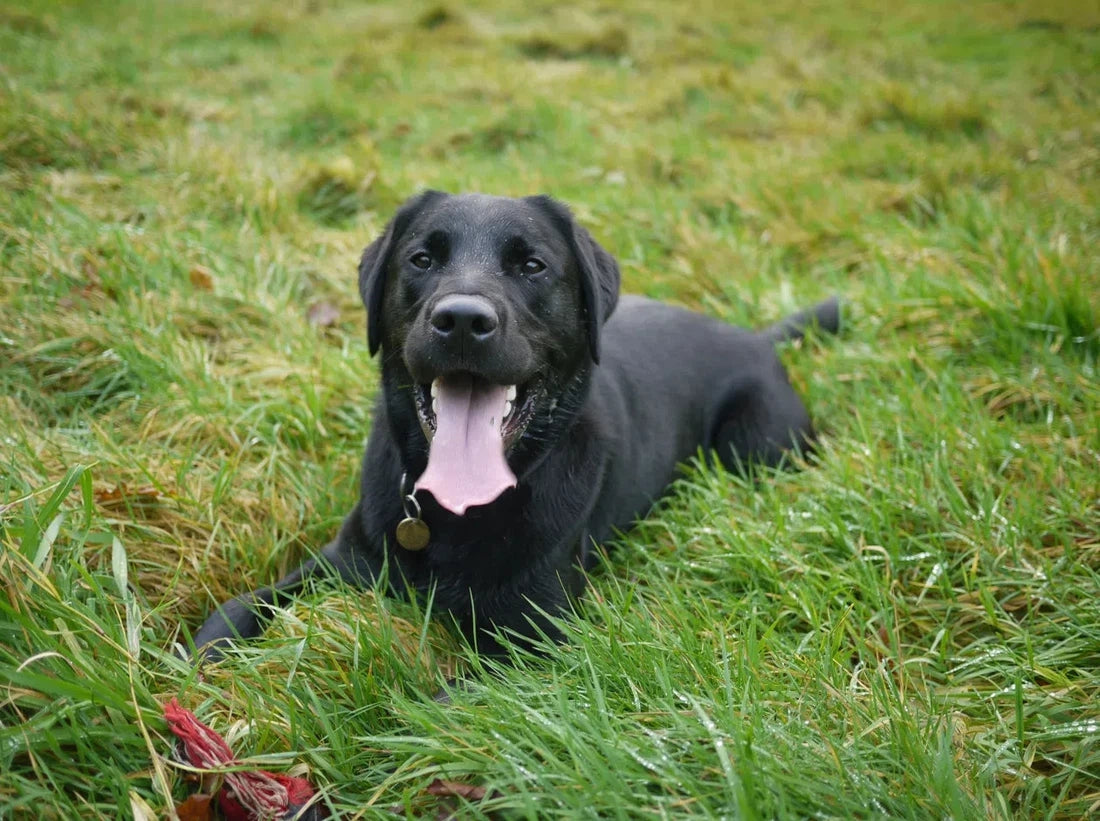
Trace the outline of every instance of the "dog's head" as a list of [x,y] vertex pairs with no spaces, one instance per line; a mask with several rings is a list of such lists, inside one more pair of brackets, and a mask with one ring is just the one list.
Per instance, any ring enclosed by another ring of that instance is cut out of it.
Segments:
[[599,359],[601,329],[618,301],[619,273],[617,263],[574,219],[566,207],[546,196],[511,199],[472,194],[453,196],[430,190],[409,200],[363,255],[359,272],[360,291],[368,314],[368,340],[371,353],[383,350],[384,364],[401,376],[386,389],[408,394],[386,400],[413,408],[430,449],[427,468],[416,486],[431,491],[440,504],[460,514],[470,505],[487,503],[516,481],[508,462],[532,456],[533,438],[544,444],[570,409],[562,405]]

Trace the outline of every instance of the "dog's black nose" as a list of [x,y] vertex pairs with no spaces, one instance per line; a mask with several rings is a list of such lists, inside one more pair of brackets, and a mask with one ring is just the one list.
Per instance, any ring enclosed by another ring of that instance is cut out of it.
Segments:
[[468,338],[474,341],[486,341],[494,335],[499,324],[498,315],[489,301],[480,296],[454,294],[441,299],[431,312],[430,321],[437,333],[448,338]]

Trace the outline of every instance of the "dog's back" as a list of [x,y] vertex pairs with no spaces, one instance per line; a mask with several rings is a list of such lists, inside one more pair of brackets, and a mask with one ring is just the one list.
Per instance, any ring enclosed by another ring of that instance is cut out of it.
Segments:
[[727,467],[736,469],[751,463],[776,464],[789,449],[807,447],[813,437],[811,424],[803,403],[791,388],[774,343],[798,336],[811,323],[826,331],[836,331],[839,316],[836,300],[829,300],[756,333],[690,311],[637,296],[624,296],[603,330],[604,357],[594,375],[592,389],[584,411],[607,441],[607,451],[613,454],[594,517],[592,536],[605,539],[613,528],[624,528],[644,513],[667,488],[679,466],[701,451],[714,451]]

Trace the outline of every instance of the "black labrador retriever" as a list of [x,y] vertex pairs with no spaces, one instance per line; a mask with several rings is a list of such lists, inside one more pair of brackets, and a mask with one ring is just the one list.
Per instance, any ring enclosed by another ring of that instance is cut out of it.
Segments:
[[839,306],[832,299],[758,334],[639,297],[620,297],[618,264],[558,201],[542,196],[514,199],[427,191],[407,201],[361,259],[358,282],[368,316],[368,348],[381,356],[382,386],[363,463],[361,498],[330,545],[283,580],[220,605],[194,636],[195,645],[208,657],[233,638],[258,635],[273,605],[301,588],[307,577],[332,572],[361,585],[383,579],[392,591],[434,592],[435,608],[449,612],[479,653],[502,654],[501,632],[523,643],[542,634],[561,638],[545,614],[560,614],[583,588],[592,545],[631,525],[662,495],[681,463],[705,449],[731,468],[779,464],[790,449],[806,449],[813,443],[811,421],[774,351],[775,342],[799,336],[808,324],[836,332]]

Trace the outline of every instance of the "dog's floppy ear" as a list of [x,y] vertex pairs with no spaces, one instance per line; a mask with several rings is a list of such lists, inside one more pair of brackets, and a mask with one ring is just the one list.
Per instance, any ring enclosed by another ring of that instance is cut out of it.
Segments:
[[548,196],[542,195],[527,199],[547,213],[567,240],[577,263],[582,303],[585,313],[585,323],[591,355],[594,362],[599,363],[599,342],[602,325],[611,315],[617,305],[620,283],[620,270],[614,257],[601,246],[584,227],[578,224],[567,207]]
[[414,217],[429,203],[446,196],[443,192],[427,190],[406,201],[387,225],[382,235],[364,250],[359,267],[359,290],[367,312],[369,353],[374,356],[382,343],[383,307],[387,271],[389,266],[390,254],[395,242],[404,232]]

